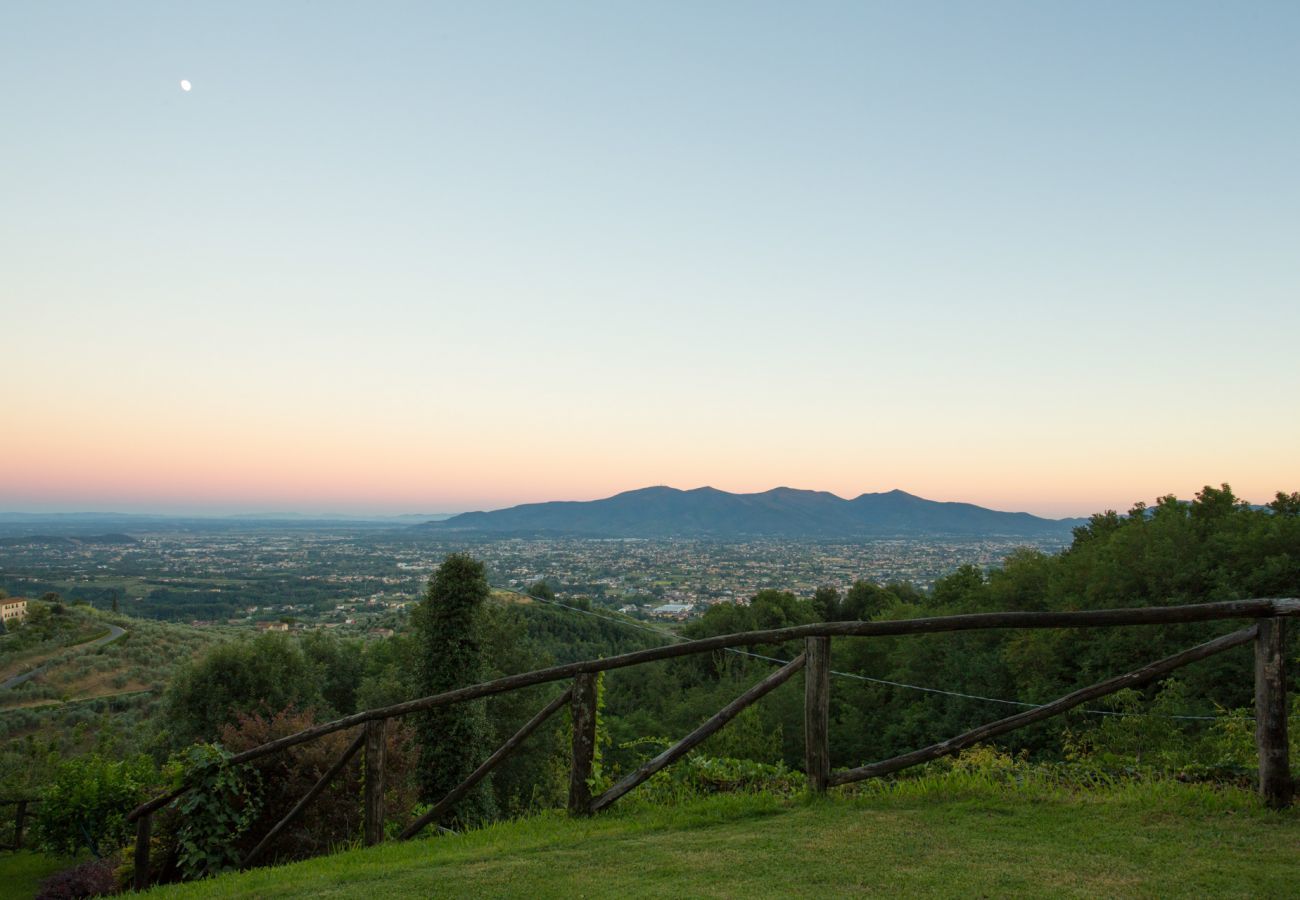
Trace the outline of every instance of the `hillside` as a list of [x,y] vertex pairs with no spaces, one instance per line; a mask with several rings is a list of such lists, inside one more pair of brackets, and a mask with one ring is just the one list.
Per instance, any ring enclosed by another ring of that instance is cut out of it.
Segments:
[[571,820],[556,814],[503,824],[462,835],[394,844],[153,891],[152,896],[171,898],[437,896],[624,897],[849,895],[920,896],[1287,896],[1300,874],[1294,851],[1300,839],[1300,815],[1266,813],[1248,793],[1167,783],[1130,785],[1077,794],[1051,787],[1001,785],[969,776],[934,776],[857,797],[784,801],[768,796],[723,795],[674,807],[635,806],[590,820]]
[[1020,512],[1001,512],[966,503],[932,501],[900,491],[864,494],[850,500],[825,492],[779,488],[760,493],[737,494],[706,487],[688,490],[659,486],[625,492],[601,500],[534,503],[488,512],[470,512],[420,526],[433,532],[477,532],[495,534],[561,534],[600,537],[702,537],[720,539],[753,537],[818,538],[822,539],[922,535],[1005,535],[1068,538],[1071,528],[1083,520],[1051,520]]
[[[24,793],[26,780],[39,778],[39,767],[31,764],[32,747],[23,740],[32,735],[42,735],[45,749],[75,754],[116,734],[128,733],[156,713],[165,689],[178,665],[211,646],[231,638],[231,629],[195,628],[113,614],[73,604],[35,626],[26,625],[0,638],[0,654],[5,660],[2,669],[6,676],[40,669],[34,677],[14,687],[0,690],[0,787]],[[97,643],[120,629],[123,633],[110,642]]]
[[[201,629],[129,617],[77,605],[65,607],[62,615],[45,620],[48,624],[62,619],[45,640],[31,641],[34,626],[28,625],[0,638],[0,650],[6,658],[0,672],[6,677],[39,669],[31,679],[10,689],[0,690],[0,710],[58,704],[147,690],[161,691],[177,664],[230,636],[230,629]],[[20,650],[10,648],[23,640]]]

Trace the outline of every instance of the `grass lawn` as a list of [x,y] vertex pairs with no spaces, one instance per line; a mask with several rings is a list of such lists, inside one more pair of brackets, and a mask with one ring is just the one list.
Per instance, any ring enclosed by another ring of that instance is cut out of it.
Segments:
[[1300,893],[1300,812],[1266,812],[1248,793],[1166,783],[1074,792],[1048,787],[1010,787],[971,779],[935,778],[824,800],[782,800],[768,796],[723,796],[672,807],[629,806],[589,820],[570,820],[557,813],[463,834],[351,851],[307,862],[157,890],[152,896],[172,898],[237,897],[525,896],[530,897],[758,897],[872,894],[888,896],[1293,897]]
[[77,860],[23,851],[19,852],[4,851],[0,853],[0,898],[16,900],[34,898],[41,881],[56,872],[75,864]]

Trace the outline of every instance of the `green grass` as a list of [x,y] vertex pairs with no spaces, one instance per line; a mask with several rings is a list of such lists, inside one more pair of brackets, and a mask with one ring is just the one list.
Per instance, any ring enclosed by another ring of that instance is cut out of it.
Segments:
[[782,800],[769,796],[722,796],[671,807],[636,805],[588,820],[571,820],[555,813],[459,835],[392,844],[155,891],[160,898],[452,896],[605,897],[757,897],[802,895],[1167,897],[1172,896],[1291,897],[1300,889],[1300,814],[1267,812],[1247,793],[1168,783],[1131,785],[1079,793],[1045,785],[1011,787],[951,774],[823,800]]
[[16,852],[6,851],[0,853],[0,897],[5,900],[34,897],[42,880],[56,872],[75,864],[76,860],[29,852]]

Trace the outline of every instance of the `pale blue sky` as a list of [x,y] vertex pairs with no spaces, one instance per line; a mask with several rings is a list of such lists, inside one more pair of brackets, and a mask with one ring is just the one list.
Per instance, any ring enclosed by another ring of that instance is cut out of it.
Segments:
[[389,510],[475,507],[554,497],[590,497],[656,482],[754,491],[781,483],[851,494],[888,489],[1068,515],[1228,480],[1253,499],[1300,487],[1300,366],[1296,359],[1300,274],[1300,3],[104,3],[10,2],[0,9],[0,319],[9,376],[0,412],[32,448],[0,450],[0,508],[295,506]]

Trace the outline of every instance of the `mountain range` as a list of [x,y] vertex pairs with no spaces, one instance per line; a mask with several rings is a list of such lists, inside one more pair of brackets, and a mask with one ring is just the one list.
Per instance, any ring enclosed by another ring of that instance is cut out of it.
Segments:
[[1083,519],[1046,519],[1022,512],[997,511],[966,503],[932,501],[898,490],[843,499],[831,493],[782,487],[759,493],[731,493],[708,487],[686,490],[658,486],[624,492],[611,497],[590,501],[556,501],[526,504],[493,511],[469,512],[420,526],[431,531],[490,534],[649,538],[682,537],[734,539],[753,537],[810,538],[825,539],[927,535],[1051,537],[1068,538],[1071,528],[1083,523]]

